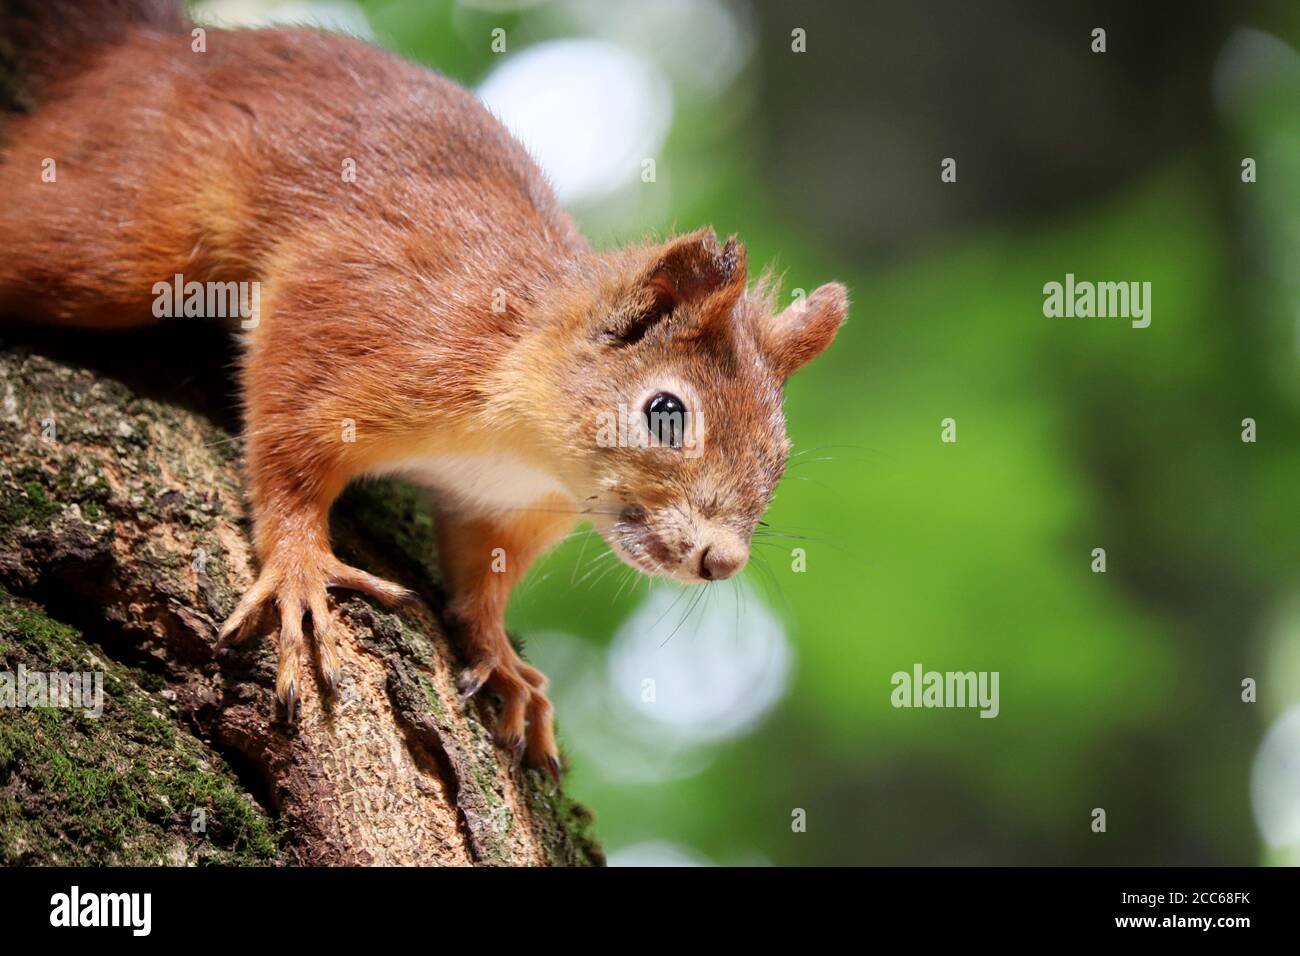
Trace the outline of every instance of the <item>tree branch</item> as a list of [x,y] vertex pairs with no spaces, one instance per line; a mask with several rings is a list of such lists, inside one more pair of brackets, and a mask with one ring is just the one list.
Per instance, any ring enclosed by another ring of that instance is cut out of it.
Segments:
[[[0,735],[0,858],[7,862],[296,862],[312,864],[588,864],[604,862],[599,848],[587,834],[588,813],[551,789],[544,775],[512,767],[485,725],[491,703],[461,703],[454,685],[459,659],[439,622],[431,519],[414,491],[387,482],[351,490],[335,510],[333,541],[341,558],[412,587],[422,598],[411,609],[389,613],[352,594],[336,596],[343,673],[338,702],[327,707],[314,681],[302,689],[298,724],[287,726],[274,703],[274,641],[252,638],[246,647],[215,657],[216,628],[254,577],[238,454],[223,396],[232,390],[220,370],[231,356],[212,340],[173,328],[109,341],[84,332],[39,333],[46,341],[0,351],[0,435],[7,451],[0,465],[0,581],[11,593],[0,598],[0,652],[6,669],[72,666],[85,654],[107,669],[104,718],[15,712],[14,732]],[[87,810],[59,794],[54,764],[76,777],[79,760],[85,775],[118,775],[118,840],[90,841],[76,833]],[[166,382],[140,372],[141,356],[166,354],[210,352],[200,371]],[[152,710],[169,729],[165,740],[140,742],[137,717]],[[212,790],[167,776],[171,767],[209,766]],[[156,797],[167,789],[190,805],[158,809]],[[41,734],[40,720],[65,720],[61,732]],[[210,829],[193,833],[194,810],[203,810]],[[153,768],[158,791],[129,769]],[[128,768],[102,759],[116,744]]]

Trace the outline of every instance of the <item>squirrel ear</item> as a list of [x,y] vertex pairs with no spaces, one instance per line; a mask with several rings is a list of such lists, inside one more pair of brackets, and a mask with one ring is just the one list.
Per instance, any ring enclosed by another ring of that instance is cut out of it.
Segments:
[[746,256],[744,247],[732,236],[721,246],[712,228],[705,228],[673,240],[660,247],[650,256],[648,265],[634,283],[627,307],[606,334],[622,345],[633,344],[642,338],[658,323],[670,317],[679,306],[687,304],[695,309],[698,324],[729,314],[744,290],[746,278]]
[[744,248],[733,235],[721,247],[713,229],[707,227],[667,243],[654,262],[646,279],[648,284],[678,304],[685,302],[700,304],[713,297],[721,297],[724,301],[710,304],[712,311],[718,307],[733,305],[743,291],[746,278],[746,254]]
[[765,350],[774,369],[780,377],[786,377],[815,358],[830,345],[847,314],[848,306],[847,290],[840,283],[829,283],[819,287],[803,301],[793,304],[772,318],[764,338]]

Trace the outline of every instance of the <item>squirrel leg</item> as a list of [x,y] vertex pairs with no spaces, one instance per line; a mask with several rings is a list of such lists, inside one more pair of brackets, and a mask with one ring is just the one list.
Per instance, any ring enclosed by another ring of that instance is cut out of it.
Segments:
[[468,699],[485,685],[502,697],[504,704],[495,734],[498,743],[519,758],[526,754],[528,763],[558,778],[561,767],[553,729],[552,707],[546,695],[546,676],[522,660],[509,640],[503,619],[510,592],[536,558],[559,539],[576,519],[570,503],[539,502],[537,508],[489,517],[466,517],[444,508],[437,513],[440,562],[450,599],[447,610],[463,634],[468,666],[458,680],[462,694]]
[[[246,344],[242,386],[246,401],[246,466],[259,574],[221,629],[219,647],[237,643],[253,632],[273,604],[278,611],[279,655],[277,694],[292,720],[301,689],[309,636],[327,692],[336,691],[340,677],[336,627],[329,610],[327,588],[345,588],[366,594],[391,607],[411,597],[406,589],[337,560],[329,544],[329,508],[350,478],[365,471],[365,444],[348,440],[338,423],[357,416],[357,409],[338,397],[349,394],[349,383],[339,381],[351,368],[332,366],[322,350],[333,338],[329,315],[315,315],[304,306],[298,285],[280,284],[275,309],[266,311]],[[312,629],[305,633],[303,623],[309,615]],[[322,381],[321,369],[330,369],[330,376]]]
[[[272,602],[277,607],[279,656],[276,693],[292,721],[301,687],[303,659],[309,649],[303,627],[304,616],[310,615],[312,639],[321,676],[330,695],[336,692],[340,676],[336,634],[326,595],[329,587],[357,590],[393,607],[412,596],[408,590],[339,561],[329,545],[328,518],[330,505],[346,481],[347,470],[330,461],[330,467],[294,471],[294,462],[321,460],[283,437],[271,421],[252,415],[249,424],[248,464],[254,521],[254,544],[261,566],[257,580],[244,595],[220,631],[218,650],[247,638]],[[302,476],[314,473],[333,477],[304,483]]]

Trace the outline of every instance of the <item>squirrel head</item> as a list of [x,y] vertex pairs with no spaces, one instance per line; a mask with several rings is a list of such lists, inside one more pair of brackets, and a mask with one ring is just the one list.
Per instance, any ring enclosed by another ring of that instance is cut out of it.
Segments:
[[661,243],[602,255],[595,273],[566,292],[548,338],[523,372],[533,390],[534,428],[563,464],[569,486],[611,548],[631,567],[692,583],[731,577],[748,561],[751,538],[783,472],[790,447],[781,405],[785,379],[828,347],[847,313],[845,287],[834,283],[821,286],[801,302],[776,312],[770,282],[748,289],[745,248],[733,238],[721,244],[710,228]]

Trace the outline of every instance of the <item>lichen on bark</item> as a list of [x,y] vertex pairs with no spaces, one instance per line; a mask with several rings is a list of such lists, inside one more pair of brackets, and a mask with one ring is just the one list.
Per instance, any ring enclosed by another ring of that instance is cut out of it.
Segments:
[[250,796],[221,758],[187,730],[171,696],[154,676],[107,659],[86,643],[77,630],[51,620],[40,608],[0,590],[0,668],[11,674],[102,673],[103,692],[114,704],[95,717],[92,710],[61,707],[13,707],[0,722],[0,865],[34,864],[122,865],[269,864],[279,860],[281,833],[276,821]]

